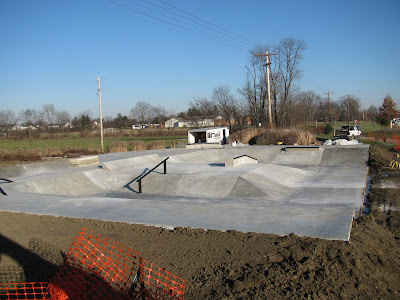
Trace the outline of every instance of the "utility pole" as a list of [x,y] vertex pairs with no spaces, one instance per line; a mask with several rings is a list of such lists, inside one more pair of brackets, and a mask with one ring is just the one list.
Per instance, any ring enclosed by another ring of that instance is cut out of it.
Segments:
[[335,92],[329,91],[327,93],[323,93],[328,95],[328,120],[330,124],[331,122],[331,111],[330,98],[330,94]]
[[97,78],[98,87],[99,103],[99,107],[100,123],[100,127],[101,145],[101,152],[104,152],[103,137],[103,129],[102,114],[101,97],[100,79],[102,78],[98,77]]
[[269,70],[270,66],[269,57],[271,55],[278,55],[276,54],[269,54],[267,50],[265,55],[254,55],[260,57],[265,56],[266,58],[266,64],[262,66],[266,66],[267,70],[267,74],[265,74],[265,69],[262,70],[264,70],[264,74],[266,78],[267,82],[267,87],[268,105],[268,113],[269,125],[269,129],[273,128],[272,127],[272,107],[271,103],[270,86]]

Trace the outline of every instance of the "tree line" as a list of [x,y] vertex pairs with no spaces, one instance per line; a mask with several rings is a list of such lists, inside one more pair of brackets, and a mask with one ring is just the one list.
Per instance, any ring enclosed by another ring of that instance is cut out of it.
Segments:
[[[143,124],[150,123],[163,124],[168,118],[175,117],[188,119],[211,118],[222,116],[230,125],[242,123],[243,118],[251,118],[251,124],[255,126],[268,124],[268,117],[272,116],[273,126],[284,128],[296,126],[300,124],[314,124],[315,120],[322,122],[365,120],[380,120],[385,119],[378,107],[372,105],[367,109],[361,109],[361,99],[354,95],[345,95],[334,101],[311,90],[301,91],[299,82],[302,76],[300,64],[307,46],[303,40],[290,37],[281,39],[277,45],[260,45],[251,50],[248,63],[245,67],[246,71],[246,78],[243,86],[234,92],[228,85],[221,85],[214,88],[210,100],[206,97],[195,97],[190,101],[188,110],[177,113],[172,113],[162,106],[154,106],[144,101],[139,101],[130,110],[128,114],[119,113],[116,118],[108,117],[104,118],[105,127],[122,128],[129,127],[134,124]],[[26,126],[30,125],[41,127],[52,124],[65,124],[70,123],[75,128],[88,129],[92,120],[89,112],[81,113],[72,118],[67,111],[58,111],[52,103],[37,110],[33,109],[25,109],[16,114],[10,110],[0,110],[0,126],[4,127],[19,121]],[[268,86],[265,55],[266,51],[275,55],[269,57],[270,79]],[[271,106],[268,105],[268,87],[271,97]],[[386,95],[392,100],[390,95]]]

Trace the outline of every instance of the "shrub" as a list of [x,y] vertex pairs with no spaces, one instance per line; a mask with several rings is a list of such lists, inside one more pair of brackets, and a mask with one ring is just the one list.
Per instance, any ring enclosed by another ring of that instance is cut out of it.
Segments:
[[268,131],[264,128],[245,128],[247,129],[240,130],[230,134],[229,139],[231,141],[236,141],[243,144],[254,143],[254,138]]
[[295,140],[294,138],[290,138],[290,134],[287,133],[290,131],[286,131],[282,129],[271,129],[262,134],[261,135],[254,138],[255,142],[255,144],[264,145],[275,145],[279,142],[281,142],[285,144],[293,144]]
[[296,140],[298,145],[310,145],[315,143],[316,141],[316,136],[310,132],[308,131],[298,131]]
[[383,126],[388,127],[390,125],[390,121],[381,117],[378,117],[377,119],[377,123]]
[[334,129],[333,128],[331,125],[331,123],[330,125],[329,123],[325,125],[324,130],[324,134],[328,134],[332,133]]

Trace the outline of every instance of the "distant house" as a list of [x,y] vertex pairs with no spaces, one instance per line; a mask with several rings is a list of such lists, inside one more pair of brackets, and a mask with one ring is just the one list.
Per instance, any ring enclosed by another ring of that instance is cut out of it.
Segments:
[[186,119],[180,118],[171,118],[165,122],[165,128],[184,127],[213,127],[214,125],[214,120],[216,119],[206,118],[205,119],[201,118]]
[[39,128],[30,125],[28,126],[24,126],[16,124],[10,129],[13,131],[25,130],[27,129],[36,130]]
[[51,128],[55,129],[60,127],[60,125],[58,124],[49,124],[48,127],[48,129],[52,129]]
[[186,120],[182,118],[171,118],[165,122],[165,128],[183,127],[192,127],[192,125],[191,121]]
[[73,128],[72,124],[70,123],[72,122],[67,122],[67,123],[61,126],[61,127],[66,128]]
[[91,125],[91,127],[97,129],[95,128],[100,128],[100,123],[96,121],[94,121]]

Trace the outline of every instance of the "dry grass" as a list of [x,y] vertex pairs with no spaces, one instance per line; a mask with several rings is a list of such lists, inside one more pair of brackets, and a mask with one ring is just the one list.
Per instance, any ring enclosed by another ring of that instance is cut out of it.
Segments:
[[316,140],[316,135],[308,131],[301,131],[299,130],[297,134],[297,144],[300,145],[308,145],[315,144]]
[[166,148],[166,144],[165,141],[161,140],[162,141],[158,141],[152,142],[147,145],[147,149],[149,150],[158,149],[164,149]]
[[70,146],[66,146],[62,147],[62,151],[64,154],[65,155],[72,154],[91,155],[97,154],[101,153],[101,147],[100,145],[96,145],[90,144],[86,147]]
[[46,157],[61,156],[62,154],[62,150],[58,147],[48,147],[46,146],[43,151],[43,156]]
[[256,137],[252,141],[253,143],[261,145],[275,145],[281,143],[287,145],[295,145],[293,144],[302,145],[308,145],[315,144],[316,140],[316,136],[312,133],[308,131],[299,130],[295,129],[270,129],[272,130],[267,130],[262,134]]
[[134,140],[130,142],[130,150],[133,151],[140,151],[147,150],[145,143],[141,140]]
[[34,161],[41,160],[42,156],[42,149],[38,148],[36,149],[19,149],[11,151],[0,149],[0,160],[3,161]]
[[109,153],[122,152],[127,152],[128,150],[126,142],[120,141],[116,142],[114,142],[109,145],[108,147],[108,151]]

